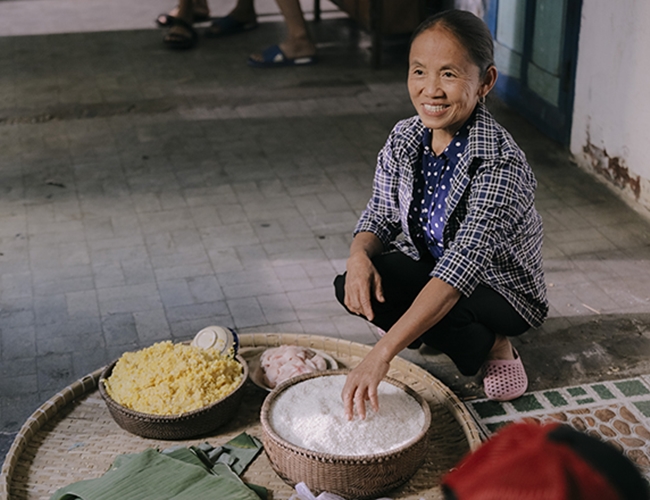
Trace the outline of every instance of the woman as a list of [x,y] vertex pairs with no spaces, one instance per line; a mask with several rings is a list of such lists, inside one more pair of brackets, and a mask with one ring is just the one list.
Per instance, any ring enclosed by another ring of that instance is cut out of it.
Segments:
[[485,23],[469,12],[454,10],[440,13],[424,22],[414,33],[409,58],[408,90],[417,115],[396,124],[378,158],[373,194],[356,227],[345,274],[335,279],[336,296],[349,312],[367,318],[386,333],[348,377],[342,394],[348,419],[356,412],[365,419],[366,400],[378,411],[377,386],[388,371],[390,360],[407,346],[418,346],[422,342],[449,355],[463,375],[474,375],[483,367],[485,393],[490,399],[509,400],[524,394],[528,383],[523,364],[508,339],[542,323],[548,310],[541,258],[542,222],[534,207],[535,178],[523,154],[506,130],[496,123],[482,102],[497,80],[491,35]]

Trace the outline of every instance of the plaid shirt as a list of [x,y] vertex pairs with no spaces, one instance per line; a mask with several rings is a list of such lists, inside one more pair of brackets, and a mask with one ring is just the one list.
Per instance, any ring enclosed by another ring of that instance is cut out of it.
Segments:
[[[535,178],[522,152],[508,132],[496,122],[484,106],[479,103],[475,121],[470,131],[469,142],[454,171],[447,200],[443,255],[435,264],[430,276],[441,279],[468,297],[480,283],[502,295],[532,327],[541,326],[548,312],[541,251],[543,237],[542,220],[534,206]],[[385,145],[379,153],[372,195],[353,233],[371,232],[379,238],[386,249],[395,248],[418,261],[422,257],[409,232],[408,213],[413,197],[414,173],[421,165],[423,147],[422,140],[425,128],[418,116],[398,122],[391,132]]]

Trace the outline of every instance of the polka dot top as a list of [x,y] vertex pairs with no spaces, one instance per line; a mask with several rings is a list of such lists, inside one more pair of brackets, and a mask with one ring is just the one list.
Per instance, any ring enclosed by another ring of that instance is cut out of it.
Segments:
[[469,131],[473,122],[473,115],[456,133],[452,140],[440,155],[436,155],[431,148],[432,133],[431,129],[425,129],[423,139],[422,169],[416,177],[414,196],[409,216],[417,246],[421,248],[425,247],[435,259],[439,259],[444,252],[444,243],[443,232],[446,220],[446,201],[451,186],[450,183],[454,170],[468,143]]

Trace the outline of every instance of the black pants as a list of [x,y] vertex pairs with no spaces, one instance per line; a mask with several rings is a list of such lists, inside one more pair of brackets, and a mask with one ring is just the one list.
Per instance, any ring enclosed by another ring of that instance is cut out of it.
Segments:
[[[463,375],[475,375],[485,360],[495,341],[495,333],[507,336],[517,336],[528,330],[530,326],[502,296],[490,288],[479,285],[469,297],[462,296],[445,317],[420,337],[420,341],[448,355]],[[372,306],[375,316],[372,323],[387,332],[406,311],[430,278],[429,274],[435,264],[433,259],[416,261],[400,252],[392,252],[379,255],[372,260],[382,279],[385,302],[381,303],[373,300]],[[339,302],[344,305],[346,274],[336,276],[334,283],[336,295]]]

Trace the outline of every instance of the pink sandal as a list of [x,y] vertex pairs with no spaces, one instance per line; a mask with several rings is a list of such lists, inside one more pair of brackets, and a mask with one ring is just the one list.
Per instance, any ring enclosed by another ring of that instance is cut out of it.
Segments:
[[515,360],[489,360],[484,363],[483,368],[483,379],[484,391],[488,399],[499,401],[509,401],[518,398],[524,394],[528,385],[528,379],[522,362],[518,352],[513,348],[513,352],[515,356]]

